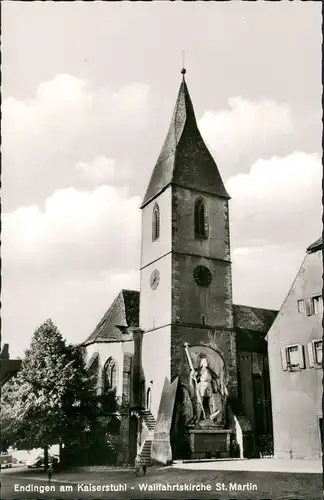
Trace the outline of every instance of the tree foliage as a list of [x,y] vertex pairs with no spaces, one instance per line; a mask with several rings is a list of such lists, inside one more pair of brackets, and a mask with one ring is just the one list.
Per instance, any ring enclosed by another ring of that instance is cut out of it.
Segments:
[[40,447],[45,449],[53,444],[62,443],[75,446],[85,446],[87,440],[91,442],[91,430],[97,426],[100,413],[97,399],[94,394],[92,381],[87,373],[82,350],[65,342],[55,324],[49,319],[42,324],[33,334],[30,349],[27,350],[20,370],[14,378],[5,385],[2,392],[1,417],[3,439],[19,449]]

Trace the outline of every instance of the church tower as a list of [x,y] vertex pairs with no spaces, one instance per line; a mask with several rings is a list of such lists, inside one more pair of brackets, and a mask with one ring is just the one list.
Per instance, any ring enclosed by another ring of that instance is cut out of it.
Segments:
[[152,413],[156,415],[158,409],[165,376],[172,380],[182,373],[186,362],[183,343],[209,346],[222,354],[227,369],[226,378],[229,395],[236,396],[237,386],[235,337],[233,326],[232,289],[228,204],[229,198],[216,164],[200,134],[183,70],[183,76],[169,130],[151,177],[142,205],[142,237],[140,303],[140,327],[143,331],[143,366],[146,383],[146,391],[150,391]]

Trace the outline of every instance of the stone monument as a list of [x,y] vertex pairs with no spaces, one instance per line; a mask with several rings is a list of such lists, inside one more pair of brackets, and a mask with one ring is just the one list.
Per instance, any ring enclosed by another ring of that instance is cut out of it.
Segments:
[[230,437],[231,431],[226,429],[227,413],[226,415],[228,394],[225,382],[225,365],[222,356],[213,349],[206,346],[190,346],[185,342],[184,347],[190,370],[189,381],[189,392],[182,388],[183,410],[186,415],[184,419],[189,437],[190,454],[192,458],[228,457],[230,450]]

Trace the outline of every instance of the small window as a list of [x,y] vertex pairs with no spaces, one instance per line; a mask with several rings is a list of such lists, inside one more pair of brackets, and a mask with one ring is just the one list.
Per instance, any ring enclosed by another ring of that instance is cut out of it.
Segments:
[[299,357],[298,346],[290,346],[292,347],[288,347],[286,352],[287,354],[287,359],[288,365],[290,365],[292,367],[298,366],[299,364]]
[[158,205],[157,202],[154,206],[153,210],[152,225],[152,241],[156,241],[159,238],[160,234],[160,210]]
[[299,313],[304,313],[305,311],[305,307],[304,300],[298,300],[297,303],[297,308]]
[[285,348],[281,349],[282,365],[282,369],[290,371],[298,371],[305,368],[304,347],[298,343],[294,345],[290,345]]
[[312,298],[313,302],[313,308],[314,314],[319,314],[323,313],[323,302],[322,297],[323,296],[319,295]]
[[205,326],[206,324],[206,319],[204,314],[202,314],[201,317],[201,322],[202,326]]
[[306,316],[310,316],[314,314],[314,302],[312,298],[310,297],[305,299],[305,310]]
[[321,365],[322,363],[322,340],[318,340],[320,341],[314,341],[314,360],[317,365]]
[[195,203],[194,212],[194,226],[195,238],[199,240],[204,240],[208,239],[209,235],[209,226],[207,208],[205,203],[202,198],[198,198]]
[[308,356],[309,368],[320,368],[322,365],[322,340],[320,339],[318,340],[314,340],[310,342],[307,344]]

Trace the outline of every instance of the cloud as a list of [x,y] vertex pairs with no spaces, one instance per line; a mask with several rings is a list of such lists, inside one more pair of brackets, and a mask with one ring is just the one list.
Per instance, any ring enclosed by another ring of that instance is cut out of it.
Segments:
[[230,203],[233,247],[264,246],[274,244],[295,243],[305,247],[318,237],[321,231],[321,216],[322,210],[321,195],[322,165],[320,155],[296,152],[283,158],[274,157],[267,160],[261,159],[255,162],[248,174],[239,174],[230,178],[226,184],[227,189],[232,199]]
[[49,275],[37,276],[28,279],[21,273],[20,282],[12,282],[4,277],[5,286],[2,293],[2,329],[6,339],[10,344],[10,352],[12,356],[21,356],[24,349],[28,348],[33,331],[49,317],[53,319],[69,342],[81,343],[89,336],[118,293],[121,288],[139,289],[139,272],[135,269],[122,272],[117,272],[110,270],[85,275],[81,273],[74,274],[67,271],[64,276],[60,275],[58,280]]
[[[83,187],[91,187],[98,182],[119,185],[121,180],[125,178],[125,173],[121,167],[129,164],[128,151],[125,147],[125,136],[128,144],[138,140],[138,136],[149,119],[150,111],[150,90],[148,85],[137,82],[115,89],[108,86],[95,89],[88,82],[69,75],[58,75],[53,80],[41,83],[37,88],[35,98],[24,101],[9,97],[4,100],[2,109],[3,115],[3,140],[4,188],[3,197],[6,210],[11,210],[21,205],[43,202],[53,191],[70,186]],[[118,158],[119,168],[113,166],[111,158]],[[82,184],[80,184],[80,172],[83,168]],[[73,168],[77,163],[80,168]]]
[[116,160],[108,158],[102,155],[100,156],[96,156],[93,161],[89,163],[80,161],[75,166],[76,170],[80,172],[81,176],[92,183],[101,185],[113,180],[116,170]]
[[57,191],[45,201],[44,212],[37,206],[22,207],[10,213],[3,213],[3,270],[21,278],[21,272],[26,276],[42,276],[45,271],[46,279],[74,273],[92,273],[105,270],[128,270],[133,267],[137,268],[139,260],[140,222],[139,197],[129,197],[127,189],[103,185],[91,191],[79,191],[74,188],[65,189]]
[[233,302],[250,306],[279,309],[288,292],[300,266],[304,257],[306,248],[303,248],[295,244],[279,244],[277,245],[271,245],[234,248],[232,252]]
[[219,164],[232,167],[240,162],[262,157],[268,152],[276,149],[279,143],[286,140],[294,131],[292,116],[288,104],[279,104],[270,100],[253,101],[239,97],[228,98],[229,109],[217,111],[206,111],[199,121],[199,126],[202,134],[210,148],[215,152],[216,160]]
[[234,302],[268,308],[279,308],[289,289],[305,254],[307,247],[320,236],[322,227],[321,218],[322,209],[321,200],[321,188],[322,168],[320,155],[297,152],[283,158],[260,159],[252,166],[249,173],[235,176],[229,179],[226,185],[228,191],[232,198],[230,204],[232,257],[233,263],[233,286]]
[[18,331],[22,341],[16,349],[26,348],[33,330],[49,316],[57,322],[63,333],[70,341],[81,342],[89,334],[121,288],[138,288],[139,282],[140,236],[140,199],[129,195],[128,189],[104,185],[84,192],[73,188],[58,190],[46,199],[43,211],[37,205],[23,207],[3,215],[2,241],[3,273],[3,328],[8,339]]

